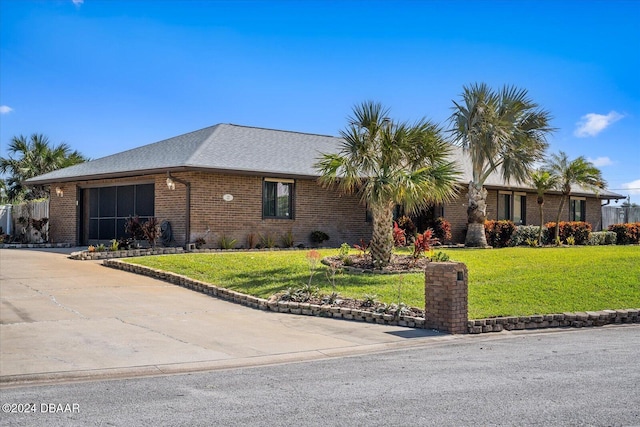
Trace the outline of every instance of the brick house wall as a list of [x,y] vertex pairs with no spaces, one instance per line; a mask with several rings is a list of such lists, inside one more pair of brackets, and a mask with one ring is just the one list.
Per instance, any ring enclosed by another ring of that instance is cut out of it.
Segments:
[[[455,200],[444,205],[444,216],[451,224],[452,238],[454,242],[460,243],[464,243],[467,224],[467,191],[463,190]],[[590,223],[594,231],[601,230],[602,223],[601,210],[601,201],[594,197],[586,197],[586,221]],[[539,210],[537,202],[537,194],[534,192],[526,192],[526,225],[539,225]],[[561,195],[545,195],[545,201],[543,209],[544,215],[544,222],[555,221],[560,203]],[[487,219],[493,220],[497,218],[498,206],[498,194],[500,190],[496,189],[487,189]],[[560,219],[562,221],[569,221],[569,200],[566,200]]]
[[[294,219],[262,219],[262,193],[263,177],[200,172],[189,172],[172,175],[191,183],[191,219],[190,232],[191,242],[200,237],[206,240],[207,246],[218,247],[218,241],[221,236],[236,239],[239,246],[247,247],[248,234],[253,234],[257,244],[259,235],[271,235],[279,246],[281,237],[286,233],[292,232],[296,244],[310,245],[309,235],[313,231],[318,230],[323,231],[331,237],[324,245],[337,246],[344,242],[352,244],[363,238],[368,239],[371,234],[371,224],[366,222],[366,210],[354,196],[340,196],[336,192],[321,188],[314,179],[296,179],[294,186]],[[167,219],[171,221],[176,241],[183,245],[184,239],[184,193],[180,193],[177,200],[167,188],[162,177],[161,182],[156,184],[156,216],[161,219]],[[233,200],[229,201],[222,199],[225,194],[233,195]],[[178,184],[175,192],[185,189]]]
[[[280,238],[289,231],[293,234],[295,245],[302,244],[310,247],[309,234],[315,230],[323,231],[331,237],[324,245],[337,247],[344,242],[351,244],[371,238],[372,224],[366,222],[366,212],[355,196],[341,196],[335,191],[321,188],[314,179],[295,179],[294,202],[294,219],[262,219],[262,182],[264,177],[204,172],[180,172],[172,176],[191,183],[191,206],[190,239],[191,243],[201,237],[205,239],[208,247],[217,247],[221,236],[236,239],[238,246],[247,247],[248,234],[253,234],[257,244],[259,234],[273,236],[279,245]],[[50,197],[50,235],[52,242],[79,244],[78,192],[82,188],[155,182],[155,216],[161,221],[166,220],[170,221],[176,244],[181,246],[185,244],[186,187],[177,182],[175,190],[168,190],[166,183],[166,174],[129,178],[95,180],[50,185],[64,187],[64,197]],[[467,224],[467,195],[464,189],[455,200],[443,206],[444,216],[451,224],[453,242],[464,243]],[[601,229],[601,201],[593,197],[586,197],[586,218],[595,231]],[[535,192],[526,192],[526,225],[539,225],[539,215]],[[560,195],[546,195],[544,209],[544,222],[555,221],[560,199]],[[499,189],[488,189],[487,200],[487,218],[497,219]],[[561,216],[562,221],[569,221],[569,203],[567,200]],[[223,201],[225,193],[234,196],[232,201]]]
[[60,186],[63,190],[63,197],[56,196],[55,191],[51,191],[51,196],[49,202],[49,238],[52,243],[70,243],[75,245],[77,242],[77,226],[78,222],[77,195],[78,187],[72,183],[50,185],[52,189]]
[[[372,228],[371,223],[366,223],[366,211],[355,196],[340,196],[337,192],[321,188],[314,179],[296,179],[294,193],[294,219],[262,219],[262,193],[263,177],[203,172],[171,173],[174,178],[189,182],[191,187],[190,238],[191,243],[202,236],[207,243],[206,247],[218,247],[218,241],[221,236],[238,240],[237,246],[247,247],[247,236],[252,233],[255,238],[255,243],[259,243],[259,234],[272,236],[279,246],[282,235],[291,231],[295,244],[312,245],[308,237],[312,231],[319,230],[328,234],[331,239],[322,245],[338,246],[344,242],[351,244],[370,239]],[[79,224],[76,189],[155,182],[155,216],[160,222],[167,220],[171,223],[173,235],[177,245],[183,246],[185,242],[186,222],[186,187],[177,181],[175,190],[169,190],[166,184],[166,175],[158,174],[142,177],[98,180],[59,184],[52,184],[52,189],[61,184],[65,189],[64,198],[52,197],[50,204],[51,214],[51,237],[53,241],[79,244],[78,228]],[[222,200],[225,193],[234,196],[232,201]]]

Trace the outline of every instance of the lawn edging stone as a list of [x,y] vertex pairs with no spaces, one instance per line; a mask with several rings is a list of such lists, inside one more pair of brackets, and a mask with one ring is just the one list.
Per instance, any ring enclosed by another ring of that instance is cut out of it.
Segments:
[[[151,277],[215,297],[256,309],[284,313],[332,318],[414,328],[425,328],[425,319],[421,317],[401,316],[342,307],[285,301],[275,301],[244,294],[182,275],[110,258],[102,260],[104,266]],[[640,323],[640,308],[634,309],[592,311],[571,313],[572,312],[541,315],[496,317],[491,318],[467,320],[467,333],[472,334],[518,330],[570,327],[577,328],[616,324]]]

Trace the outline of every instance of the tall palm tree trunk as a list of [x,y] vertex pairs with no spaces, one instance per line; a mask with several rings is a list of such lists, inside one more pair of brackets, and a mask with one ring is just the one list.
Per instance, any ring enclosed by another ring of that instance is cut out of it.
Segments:
[[557,242],[559,237],[559,225],[561,214],[563,210],[565,202],[565,197],[564,193],[561,197],[560,204],[556,218],[556,222],[555,231],[554,241]]
[[484,224],[486,220],[486,202],[487,192],[481,185],[477,186],[472,182],[469,183],[467,216],[468,218],[468,227],[465,242],[465,246],[470,247],[488,247],[486,239]]
[[381,268],[389,264],[391,257],[394,242],[393,237],[393,203],[372,206],[373,226],[373,230],[370,253],[374,264],[376,268]]
[[544,220],[543,210],[544,200],[542,197],[538,197],[537,200],[538,206],[539,204],[540,225],[538,233],[537,241],[539,246],[542,246],[542,235]]

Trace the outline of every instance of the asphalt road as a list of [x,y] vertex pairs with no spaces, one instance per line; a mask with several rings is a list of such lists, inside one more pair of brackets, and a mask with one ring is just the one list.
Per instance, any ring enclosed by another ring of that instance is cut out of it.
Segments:
[[[27,404],[36,411],[29,413],[2,413],[1,425],[30,426],[83,425],[134,426],[195,426],[199,425],[244,426],[338,426],[402,425],[475,426],[503,425],[510,426],[636,426],[640,425],[640,324],[583,329],[491,334],[430,343],[423,346],[373,354],[259,367],[241,368],[193,374],[2,389],[1,404]],[[66,408],[69,412],[51,413]]]

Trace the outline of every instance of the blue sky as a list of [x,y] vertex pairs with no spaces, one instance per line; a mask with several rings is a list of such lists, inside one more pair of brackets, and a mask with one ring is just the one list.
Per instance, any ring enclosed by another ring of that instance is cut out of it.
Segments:
[[1,0],[0,9],[0,155],[4,156],[11,136],[44,132],[54,143],[65,142],[93,159],[219,123],[230,123],[338,136],[354,104],[373,99],[390,107],[393,119],[412,120],[427,117],[446,126],[453,100],[459,99],[463,85],[484,81],[495,88],[508,84],[528,89],[531,98],[552,113],[557,131],[550,137],[550,152],[566,151],[572,159],[582,154],[601,168],[609,188],[640,204],[640,3],[636,1],[293,1],[189,1]]

